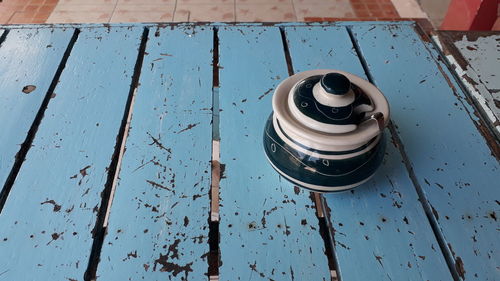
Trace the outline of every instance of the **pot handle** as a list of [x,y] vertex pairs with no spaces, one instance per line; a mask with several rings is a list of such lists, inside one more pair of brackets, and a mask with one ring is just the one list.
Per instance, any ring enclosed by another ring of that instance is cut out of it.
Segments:
[[379,131],[381,132],[384,130],[385,124],[385,119],[383,113],[379,112],[377,112],[372,114],[371,114],[369,118],[366,122],[373,120],[377,123]]

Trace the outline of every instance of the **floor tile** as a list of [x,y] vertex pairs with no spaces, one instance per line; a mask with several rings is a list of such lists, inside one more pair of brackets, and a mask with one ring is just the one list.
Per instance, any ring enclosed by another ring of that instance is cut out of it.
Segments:
[[47,20],[47,23],[106,23],[110,20],[112,12],[97,12],[65,11],[54,11]]
[[350,18],[355,17],[355,14],[350,4],[351,3],[339,2],[333,4],[325,5],[315,4],[317,5],[312,5],[296,4],[294,5],[298,20],[301,21],[305,19],[303,18],[310,17],[322,17],[345,18]]
[[40,6],[40,8],[38,10],[39,13],[46,13],[50,14],[55,8],[55,5],[42,5],[44,6]]
[[11,24],[18,24],[31,23],[32,17],[33,19],[33,14],[30,12],[15,12],[10,19],[8,23]]
[[234,4],[225,5],[221,4],[182,4],[178,3],[176,9],[174,17],[174,22],[187,22],[185,21],[193,22],[197,21],[218,22],[233,22],[235,19],[234,8]]
[[[293,0],[235,0],[236,5],[243,4],[289,4],[293,2]],[[324,3],[325,0],[323,0]]]
[[[292,0],[294,4],[300,4],[304,5],[311,4],[316,4],[325,5],[343,3],[350,3],[350,1],[348,0]],[[365,1],[367,0],[363,0],[361,1]]]
[[292,3],[288,4],[238,4],[236,7],[236,21],[241,22],[272,22],[293,21],[297,20]]
[[147,5],[166,4],[170,4],[175,5],[175,4],[177,0],[118,0],[118,5],[125,4],[134,4],[139,6],[140,5]]
[[131,22],[172,22],[173,18],[173,9],[169,12],[147,11],[121,11],[113,13],[112,18],[111,16],[110,22],[118,23]]
[[23,10],[24,12],[31,13],[33,14],[37,12],[40,7],[39,5],[34,5],[28,4],[30,5],[25,6]]
[[46,22],[46,21],[48,17],[44,17],[40,18],[36,17],[32,19],[30,23],[37,24],[47,23]]
[[122,4],[118,4],[114,9],[115,12],[125,11],[128,12],[132,12],[136,11],[141,12],[153,11],[164,12],[173,12],[175,8],[175,4],[157,4],[139,5]]
[[118,0],[59,0],[58,4],[61,5],[69,5],[67,4],[74,5],[97,5],[112,4],[116,4]]
[[234,0],[177,0],[177,4],[183,5],[188,4],[224,4],[228,5],[230,4],[234,4]]
[[174,4],[167,4],[145,5],[118,4],[115,9],[111,18],[110,22],[171,22],[173,19],[173,17],[175,6]]
[[399,15],[403,18],[427,18],[427,16],[421,9],[417,2],[413,0],[392,0],[392,2]]
[[115,4],[103,4],[99,5],[81,4],[60,4],[55,7],[54,12],[74,12],[78,13],[79,12],[83,14],[87,13],[88,12],[107,12],[112,13],[115,7]]
[[0,14],[0,24],[7,24],[11,17],[13,16],[14,12],[12,11],[7,11],[9,12],[5,11],[5,13],[3,10]]

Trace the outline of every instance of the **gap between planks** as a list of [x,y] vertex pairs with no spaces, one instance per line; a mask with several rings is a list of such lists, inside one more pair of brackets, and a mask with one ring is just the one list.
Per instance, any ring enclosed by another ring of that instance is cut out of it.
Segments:
[[[52,80],[33,122],[21,147],[16,155],[16,158],[11,170],[0,192],[0,213],[1,213],[10,192],[28,152],[31,147],[39,126],[43,118],[45,110],[47,108],[54,90],[59,81],[61,75],[65,67],[74,45],[78,38],[80,31],[79,29],[75,29]],[[4,32],[0,38],[0,47],[5,40],[10,30],[4,30]]]
[[126,105],[124,111],[121,125],[117,136],[117,140],[109,168],[108,177],[103,190],[101,202],[93,231],[93,242],[87,268],[84,274],[84,281],[91,281],[96,280],[97,268],[99,263],[101,251],[107,229],[108,219],[119,174],[122,160],[125,149],[126,141],[130,127],[134,102],[138,86],[149,33],[149,27],[144,27],[139,48],[138,53],[131,80],[130,88]]
[[211,212],[210,216],[211,222],[219,222],[219,187],[221,174],[220,155],[220,140],[212,140],[212,171],[211,194]]
[[2,30],[3,32],[0,37],[0,47],[1,47],[7,36],[7,35],[10,31],[10,29],[4,29]]
[[103,223],[103,227],[107,229],[109,217],[114,196],[120,170],[121,170],[122,159],[125,151],[126,141],[128,137],[132,115],[133,110],[137,91],[137,86],[133,91],[131,99],[124,131],[123,139],[121,143],[118,155],[117,164],[112,183],[108,203],[106,207],[106,211]]
[[[432,209],[419,183],[412,167],[410,161],[403,144],[397,133],[396,126],[392,120],[388,123],[388,128],[391,133],[392,138],[401,155],[409,176],[418,195],[419,200],[423,208],[434,235],[435,236],[442,254],[447,264],[449,270],[454,280],[456,281],[460,280],[458,273],[455,267],[454,259],[447,250],[446,242],[443,235],[440,230],[436,219],[433,214]],[[358,41],[352,31],[351,26],[345,26],[354,47],[356,53],[360,61],[366,76],[372,84],[376,85],[370,71],[367,63],[361,51]],[[424,32],[417,29],[414,24],[414,31],[424,40],[426,40],[426,36]]]
[[220,194],[219,193],[220,181],[223,171],[220,161],[220,139],[219,116],[219,48],[218,27],[213,27],[213,47],[212,51],[213,55],[212,64],[213,73],[212,80],[212,147],[211,170],[210,203],[209,230],[209,254],[207,259],[208,267],[208,277],[209,281],[219,281],[220,251],[219,244],[220,240],[219,223],[220,216],[219,211]]
[[[337,275],[338,264],[335,256],[333,244],[333,237],[331,233],[331,230],[328,226],[328,222],[326,221],[324,209],[325,209],[323,197],[321,193],[313,192],[309,192],[309,196],[316,209],[316,215],[318,219],[319,231],[324,243],[325,251],[325,255],[328,261],[329,270],[330,270],[331,281],[335,281],[340,280]],[[284,54],[286,63],[289,76],[294,75],[294,71],[292,59],[291,57],[284,27],[279,27],[279,31],[281,36]]]

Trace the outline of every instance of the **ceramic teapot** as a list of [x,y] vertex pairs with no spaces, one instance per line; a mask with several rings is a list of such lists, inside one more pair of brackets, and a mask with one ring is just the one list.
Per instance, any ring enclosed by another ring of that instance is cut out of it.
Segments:
[[329,192],[345,190],[358,186],[371,178],[382,162],[385,151],[385,142],[384,130],[389,120],[389,105],[383,94],[371,83],[353,74],[336,70],[312,70],[295,74],[282,81],[275,90],[272,101],[273,111],[266,123],[264,133],[264,148],[266,156],[275,170],[296,185],[318,192]]

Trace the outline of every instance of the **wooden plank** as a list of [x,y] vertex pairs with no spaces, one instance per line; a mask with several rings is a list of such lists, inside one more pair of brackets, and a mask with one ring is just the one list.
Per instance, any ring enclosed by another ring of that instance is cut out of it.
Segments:
[[500,80],[497,76],[500,68],[500,46],[498,43],[500,36],[500,32],[464,32],[444,31],[439,33],[439,37],[435,35],[434,39],[439,45],[446,55],[447,60],[453,65],[455,71],[482,112],[490,124],[498,138],[500,138]]
[[434,221],[439,229],[448,254],[453,260],[455,269],[460,278],[468,280],[499,280],[498,263],[500,256],[497,232],[499,227],[496,215],[500,209],[496,200],[499,196],[498,184],[500,180],[499,165],[497,160],[476,127],[477,120],[470,105],[465,100],[465,95],[456,85],[444,65],[438,62],[435,49],[426,50],[431,45],[423,43],[412,27],[391,25],[371,27],[359,25],[352,29],[375,82],[393,104],[392,112],[396,127],[410,161],[409,164],[416,175],[416,179],[430,205]]
[[208,268],[207,255],[209,251],[208,238],[211,145],[212,61],[213,32],[211,27],[180,27],[173,30],[169,27],[150,30],[140,81],[133,107],[133,116],[117,187],[110,214],[107,234],[103,246],[97,275],[99,280],[205,280]]
[[[330,219],[339,274],[342,280],[452,280],[447,266],[424,212],[401,157],[391,138],[390,133],[386,131],[388,139],[386,156],[383,164],[372,180],[352,191],[323,195],[329,208]],[[344,70],[366,78],[361,64],[355,52],[347,30],[343,27],[309,27],[305,28],[285,28],[294,69],[298,72],[310,69],[311,65],[317,68],[324,68]],[[400,106],[390,100],[392,108]]]
[[35,277],[45,280],[83,280],[92,245],[92,232],[101,200],[100,196],[105,184],[119,129],[122,119],[142,33],[142,28],[94,28],[81,30],[55,91],[56,95],[50,103],[14,185],[0,218],[0,266],[1,280],[27,280]]
[[262,136],[265,122],[272,110],[271,101],[273,90],[287,75],[287,68],[279,29],[275,27],[223,27],[219,28],[220,51],[219,60],[221,69],[219,74],[220,84],[220,159],[225,168],[220,183],[220,249],[221,255],[220,280],[330,280],[330,276],[327,258],[324,253],[324,243],[319,232],[318,220],[315,214],[313,201],[307,192],[300,190],[278,175],[267,162],[263,149]]
[[286,27],[284,28],[293,66],[295,73],[309,70],[326,68],[342,70],[352,73],[361,77],[365,76],[363,68],[357,57],[356,52],[351,43],[350,38],[344,26],[322,26],[310,27],[300,26],[298,27]]
[[[74,30],[67,30],[47,28],[45,29],[33,29],[11,30],[5,37],[5,41],[0,43],[0,84],[2,88],[0,92],[0,138],[0,188],[3,187],[16,159],[16,155],[25,139],[45,96],[72,36]],[[0,37],[4,31],[0,31]]]

